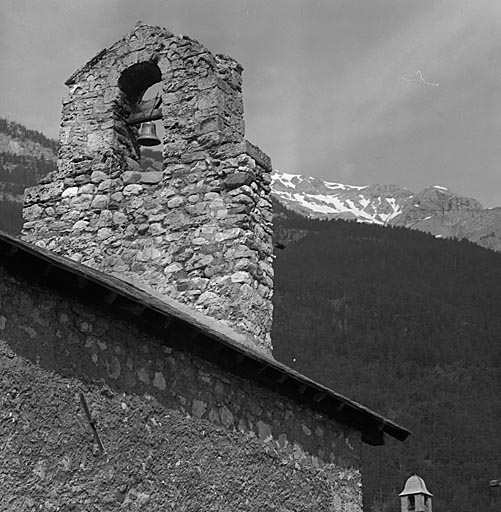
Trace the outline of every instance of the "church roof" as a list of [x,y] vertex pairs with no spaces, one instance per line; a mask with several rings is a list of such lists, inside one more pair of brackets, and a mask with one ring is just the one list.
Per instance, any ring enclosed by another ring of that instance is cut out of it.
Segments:
[[422,478],[415,474],[410,477],[407,480],[403,490],[398,496],[403,496],[419,494],[424,494],[431,497],[433,496],[428,490],[424,481]]
[[384,433],[402,442],[410,435],[410,431],[350,399],[308,378],[256,349],[246,336],[199,312],[170,298],[130,282],[109,275],[8,235],[0,231],[0,262],[9,272],[52,289],[70,293],[72,297],[133,319],[144,328],[165,339],[177,340],[184,350],[189,350],[199,357],[210,361],[230,371],[289,397],[335,420],[346,424],[362,433],[362,441],[372,445],[384,445]]

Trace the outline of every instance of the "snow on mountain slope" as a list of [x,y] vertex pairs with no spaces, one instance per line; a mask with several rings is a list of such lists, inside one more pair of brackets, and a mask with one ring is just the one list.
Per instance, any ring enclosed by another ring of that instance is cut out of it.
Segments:
[[317,178],[275,171],[272,175],[272,194],[274,198],[289,209],[308,217],[354,220],[361,222],[400,226],[427,232],[439,238],[464,238],[489,249],[501,252],[501,208],[484,209],[478,200],[458,195],[441,185],[430,186],[416,194],[406,188],[393,185],[379,185],[357,186],[323,181]]
[[349,185],[333,182],[326,182],[314,177],[309,177],[275,171],[272,175],[272,192],[275,198],[287,207],[304,215],[318,217],[350,219],[385,225],[402,213],[403,204],[414,195],[410,190],[392,185],[379,185],[359,186]]

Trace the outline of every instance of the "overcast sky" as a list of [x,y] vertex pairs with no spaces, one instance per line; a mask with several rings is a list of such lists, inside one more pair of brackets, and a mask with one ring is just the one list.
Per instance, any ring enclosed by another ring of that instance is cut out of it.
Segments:
[[0,0],[0,114],[57,139],[65,79],[103,48],[111,45],[140,21],[195,38],[215,53],[228,53],[244,66],[244,93],[246,137],[270,155],[275,168],[292,173],[304,174],[349,184],[394,183],[417,191],[427,185],[442,184],[461,194],[478,198],[486,207],[501,205],[501,0]]

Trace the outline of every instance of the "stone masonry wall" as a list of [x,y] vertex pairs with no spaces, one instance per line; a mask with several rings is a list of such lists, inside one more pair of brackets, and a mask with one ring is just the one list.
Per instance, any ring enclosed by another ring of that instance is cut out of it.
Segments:
[[[23,239],[105,272],[143,283],[164,294],[188,304],[250,336],[259,350],[271,353],[272,288],[273,284],[270,185],[271,160],[264,153],[244,139],[243,105],[241,86],[241,66],[230,57],[212,54],[197,42],[184,36],[176,36],[163,29],[139,24],[124,38],[92,59],[68,80],[69,95],[63,102],[58,169],[37,186],[27,190],[25,197]],[[137,109],[146,90],[157,82],[162,82],[163,170],[143,172],[139,164],[140,150],[136,140],[138,128],[127,124],[128,116]]]
[[[169,340],[159,340],[145,333],[132,323],[102,312],[99,307],[92,307],[8,275],[0,267],[0,338],[6,341],[15,352],[35,362],[43,368],[86,381],[102,381],[120,392],[153,395],[166,409],[178,412],[186,417],[207,421],[246,440],[250,436],[258,442],[260,455],[249,457],[250,465],[267,453],[281,461],[276,472],[305,471],[305,480],[314,487],[303,492],[299,489],[292,490],[311,506],[303,506],[301,510],[319,510],[313,506],[319,496],[326,497],[329,505],[320,509],[327,511],[361,512],[360,453],[360,434],[279,394],[219,368],[186,352],[169,348]],[[286,487],[266,490],[271,495],[270,510],[283,510],[279,497],[287,493]],[[225,470],[232,474],[231,456]]]

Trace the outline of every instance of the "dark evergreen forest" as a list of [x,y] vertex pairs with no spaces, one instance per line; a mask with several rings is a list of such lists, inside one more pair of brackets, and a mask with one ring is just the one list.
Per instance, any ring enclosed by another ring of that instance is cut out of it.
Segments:
[[287,242],[286,249],[277,252],[273,337],[276,357],[284,363],[388,417],[413,431],[413,435],[403,444],[389,439],[384,447],[363,446],[365,511],[399,511],[398,495],[407,477],[415,472],[423,477],[434,496],[434,510],[498,512],[501,494],[489,487],[489,479],[500,478],[501,428],[500,363],[501,315],[501,255],[467,242],[437,239],[421,232],[342,221],[309,220],[291,213],[276,205],[275,232],[278,240]]
[[[0,151],[0,230],[12,234],[16,234],[20,232],[22,225],[22,203],[25,188],[35,185],[44,176],[56,168],[56,163],[44,157],[43,152],[33,150],[33,154],[16,154],[6,151]],[[0,134],[6,135],[8,139],[26,142],[30,141],[39,145],[54,155],[57,155],[57,142],[46,137],[40,132],[29,129],[18,123],[0,118]]]
[[15,234],[19,233],[22,227],[22,213],[24,189],[34,185],[44,176],[55,168],[55,163],[47,160],[42,156],[38,157],[20,156],[8,153],[0,153],[0,230],[8,233]]
[[47,160],[41,155],[38,157],[25,156],[8,153],[0,153],[0,182],[15,184],[20,186],[19,190],[23,191],[25,187],[36,185],[40,179],[51,171],[55,169],[56,165],[53,161]]

